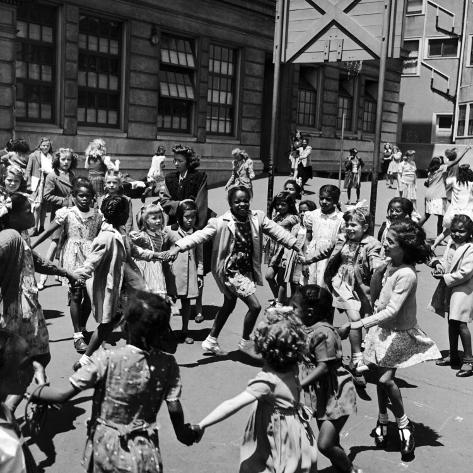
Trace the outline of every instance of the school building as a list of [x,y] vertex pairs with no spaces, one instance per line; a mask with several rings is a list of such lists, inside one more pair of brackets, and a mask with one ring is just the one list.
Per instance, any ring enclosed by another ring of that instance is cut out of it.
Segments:
[[[71,147],[81,154],[91,139],[101,137],[106,140],[109,154],[122,162],[122,168],[136,178],[145,174],[157,145],[164,145],[170,157],[172,144],[181,143],[192,147],[202,156],[201,169],[208,173],[210,184],[228,179],[231,168],[231,150],[236,147],[245,148],[254,160],[257,173],[263,171],[269,153],[273,75],[273,43],[276,0],[214,0],[120,0],[0,0],[0,143],[6,142],[13,135],[26,137],[34,148],[42,136],[50,136],[55,147]],[[356,145],[369,168],[372,157],[377,96],[378,64],[374,61],[364,61],[358,75],[349,72],[344,64],[330,63],[284,64],[282,68],[280,129],[275,164],[277,172],[287,172],[290,136],[298,128],[309,138],[313,149],[313,165],[316,170],[337,171],[340,153],[341,117],[345,113],[345,151]],[[383,141],[398,142],[400,136],[402,59],[391,59],[388,64],[383,122]]]
[[404,105],[403,110],[402,129],[400,145],[402,150],[415,149],[419,158],[420,166],[425,168],[433,155],[441,154],[454,143],[457,148],[461,149],[463,145],[473,143],[473,8],[470,0],[406,0],[406,9],[404,38],[405,58],[402,74],[400,98]]

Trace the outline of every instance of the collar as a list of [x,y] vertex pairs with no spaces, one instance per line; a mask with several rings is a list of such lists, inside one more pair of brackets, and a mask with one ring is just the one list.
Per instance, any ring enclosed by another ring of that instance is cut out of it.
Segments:
[[187,169],[183,176],[182,177],[179,173],[179,182],[184,181],[182,180],[186,179],[188,172],[188,170]]
[[341,212],[336,209],[331,213],[329,214],[324,214],[321,209],[317,209],[313,212],[317,212],[315,211],[319,210],[320,216],[327,219],[338,219]]

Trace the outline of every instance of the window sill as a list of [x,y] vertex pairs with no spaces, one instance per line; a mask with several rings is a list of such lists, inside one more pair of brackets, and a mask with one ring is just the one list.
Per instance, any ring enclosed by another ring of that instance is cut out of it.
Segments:
[[323,134],[322,130],[310,128],[298,127],[298,129],[301,133],[302,135],[306,135],[315,137],[319,137],[323,135]]
[[411,74],[401,74],[401,77],[420,77],[420,71],[419,73]]
[[97,136],[101,137],[122,138],[127,138],[127,134],[119,129],[102,128],[88,127],[77,128],[77,135]]
[[53,124],[45,124],[34,122],[17,122],[15,127],[16,131],[25,132],[40,132],[43,134],[63,134],[63,128],[58,127]]
[[217,144],[223,142],[230,144],[234,144],[236,145],[240,144],[240,142],[237,138],[233,136],[217,135],[207,135],[206,143],[215,144]]
[[166,132],[169,134],[164,135],[158,134],[156,137],[157,140],[164,141],[174,141],[178,140],[184,142],[190,142],[194,143],[197,142],[197,138],[194,136],[190,134],[186,133],[172,133]]

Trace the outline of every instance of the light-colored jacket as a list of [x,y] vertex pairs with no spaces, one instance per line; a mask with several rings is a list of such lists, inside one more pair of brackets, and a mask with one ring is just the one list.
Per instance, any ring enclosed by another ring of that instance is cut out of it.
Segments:
[[[95,319],[100,323],[108,323],[115,319],[119,304],[121,287],[124,279],[125,272],[132,272],[136,266],[131,260],[131,255],[137,259],[152,260],[154,256],[154,251],[142,249],[132,243],[126,236],[122,236],[111,224],[104,222],[99,233],[92,243],[91,251],[79,272],[83,272],[87,280],[86,285],[88,294],[92,303],[92,309]],[[130,275],[127,279],[133,279]]]
[[[469,321],[473,320],[473,243],[466,243],[455,250],[450,247],[450,242],[445,251],[445,256],[450,250],[455,252],[449,265],[445,259],[436,259],[431,262],[432,268],[440,263],[444,271],[443,279],[441,279],[432,299],[431,306],[438,314],[443,315],[447,312],[456,320]],[[447,291],[445,295],[442,294],[444,286]]]
[[[230,211],[228,211],[220,217],[210,219],[206,227],[191,234],[175,243],[183,252],[190,249],[209,240],[213,239],[211,265],[212,273],[221,292],[226,295],[231,296],[224,283],[225,279],[225,274],[228,258],[231,256],[235,241],[235,224],[234,219]],[[259,285],[263,285],[263,280],[261,271],[261,267],[263,247],[263,234],[266,234],[283,245],[288,248],[294,248],[297,244],[297,239],[273,221],[267,218],[262,211],[251,211],[249,216],[251,228],[253,249],[252,262],[255,283]]]

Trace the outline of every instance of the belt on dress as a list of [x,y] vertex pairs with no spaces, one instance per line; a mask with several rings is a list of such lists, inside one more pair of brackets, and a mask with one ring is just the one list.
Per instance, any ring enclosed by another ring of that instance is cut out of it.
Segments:
[[112,421],[98,417],[95,422],[118,431],[118,435],[120,440],[127,441],[135,436],[140,435],[150,437],[158,433],[158,427],[156,423],[152,423],[142,422],[134,424],[118,424]]

